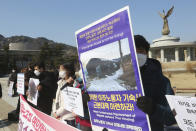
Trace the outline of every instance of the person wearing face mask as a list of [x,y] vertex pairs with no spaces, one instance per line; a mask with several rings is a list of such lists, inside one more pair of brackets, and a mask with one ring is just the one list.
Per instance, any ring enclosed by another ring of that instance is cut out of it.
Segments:
[[88,108],[88,104],[86,104],[90,101],[90,97],[88,93],[84,87],[83,80],[82,70],[80,69],[79,71],[75,73],[76,77],[74,84],[75,89],[76,88],[80,88],[82,92],[83,110],[84,108],[84,117],[82,117],[78,115],[75,116],[76,121],[76,125],[78,129],[86,131],[92,131],[92,128],[90,120],[89,112]]
[[[17,105],[16,110],[14,110],[8,113],[8,119],[9,121],[13,121],[17,122],[19,120],[20,106],[20,98],[19,96]],[[29,73],[29,70],[25,70],[21,73],[24,73],[25,82],[24,86],[25,84],[25,94],[21,96],[23,96],[26,101],[27,99],[27,94],[26,96],[28,88],[28,84],[30,77],[33,77],[34,75],[33,71],[32,73]],[[30,102],[29,104],[31,104]]]
[[58,85],[56,93],[55,98],[53,105],[54,105],[53,108],[52,114],[53,113],[54,114],[59,107],[60,92],[60,88],[65,84],[65,80],[64,79],[66,75],[66,72],[62,63],[59,67],[59,71],[58,76],[59,77],[58,80],[57,85]]
[[56,98],[54,103],[53,112],[53,116],[57,119],[61,119],[59,120],[64,121],[68,124],[74,127],[75,127],[75,119],[74,115],[70,112],[64,109],[64,98],[62,94],[61,94],[63,89],[69,86],[69,87],[73,87],[74,79],[74,74],[75,74],[74,70],[74,66],[71,64],[63,64],[59,66],[59,79],[61,79],[57,82],[58,86],[56,94]]
[[14,82],[13,89],[14,93],[13,93],[12,97],[15,96],[17,96],[18,95],[17,90],[17,86],[16,88],[17,84],[16,86],[17,82],[17,69],[15,66],[12,70],[12,72],[9,78],[8,86],[11,80],[12,81]]
[[137,52],[138,64],[139,64],[140,70],[143,86],[145,96],[139,97],[137,100],[137,107],[145,113],[149,115],[150,123],[152,131],[163,131],[164,129],[164,125],[168,126],[176,123],[175,119],[170,108],[166,99],[165,95],[173,95],[172,92],[173,92],[170,83],[169,79],[168,79],[163,75],[161,66],[160,62],[156,60],[151,58],[147,58],[148,50],[149,52],[150,45],[143,36],[139,35],[135,35],[134,38]]
[[50,115],[52,110],[52,106],[54,95],[53,95],[57,87],[57,83],[56,78],[54,72],[51,72],[45,71],[45,65],[42,63],[36,63],[34,67],[34,73],[36,77],[35,78],[39,79],[40,82],[38,86],[37,87],[38,92],[37,109],[49,115]]

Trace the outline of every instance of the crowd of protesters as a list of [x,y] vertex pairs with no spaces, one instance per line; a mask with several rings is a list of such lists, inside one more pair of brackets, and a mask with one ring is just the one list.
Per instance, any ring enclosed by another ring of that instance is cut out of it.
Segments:
[[[13,96],[14,96],[18,95],[16,89],[17,91],[17,73],[23,73],[24,73],[25,79],[25,93],[23,96],[25,99],[31,106],[48,115],[50,115],[59,120],[63,121],[72,126],[86,131],[92,131],[91,127],[89,113],[87,103],[90,99],[88,94],[86,90],[84,90],[83,82],[81,72],[79,73],[75,71],[74,64],[70,63],[64,63],[59,65],[59,69],[49,70],[45,69],[45,64],[41,62],[40,62],[33,64],[29,64],[27,68],[22,69],[20,72],[15,68],[13,70],[11,75],[10,76],[9,81],[14,81],[13,90],[14,91]],[[64,109],[64,99],[62,94],[62,90],[67,87],[80,88],[82,92],[83,105],[84,109],[84,117],[79,116],[75,114]],[[40,79],[39,80],[39,85],[37,86],[38,94],[37,105],[31,104],[33,103],[28,102],[27,98],[29,94],[29,82],[30,78]],[[8,119],[12,121],[18,121],[19,119],[20,105],[20,99],[19,97],[16,110],[13,111],[8,114]]]
[[[39,79],[40,83],[37,87],[39,94],[36,106],[30,103],[29,104],[35,108],[59,120],[61,120],[72,126],[80,129],[86,131],[92,131],[88,108],[87,104],[90,99],[88,94],[84,87],[81,71],[76,72],[73,64],[69,63],[64,63],[60,65],[58,71],[48,71],[43,63],[35,63],[34,65],[30,64],[23,72],[25,75],[25,90],[26,94],[22,96],[27,100],[28,92],[28,83],[30,78],[34,78]],[[171,110],[165,97],[165,95],[173,95],[174,93],[171,87],[170,80],[163,75],[160,63],[156,60],[147,58],[147,54],[149,50],[149,44],[143,36],[137,35],[134,37],[137,51],[138,61],[140,68],[141,76],[145,94],[145,96],[138,98],[137,103],[138,108],[145,113],[149,115],[152,131],[163,131],[165,125],[169,126],[176,123],[174,116]],[[62,90],[67,87],[80,88],[82,92],[82,97],[84,112],[84,117],[79,116],[70,111],[65,110],[64,99],[62,95]],[[9,79],[15,82],[14,95],[16,95],[16,81],[17,73],[16,69],[13,69],[12,77]],[[10,118],[14,114],[16,120],[18,119],[20,107],[20,100],[18,100],[18,105],[15,111],[10,114]]]

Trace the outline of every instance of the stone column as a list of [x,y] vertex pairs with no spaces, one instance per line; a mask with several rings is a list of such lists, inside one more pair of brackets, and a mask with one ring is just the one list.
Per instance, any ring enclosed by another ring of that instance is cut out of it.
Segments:
[[149,58],[152,58],[152,51],[150,49],[148,54],[149,56]]
[[178,62],[179,60],[179,48],[175,48],[175,61]]
[[184,61],[187,61],[187,50],[184,50]]
[[161,49],[160,54],[161,52],[161,62],[164,62],[164,49]]
[[191,51],[189,46],[187,49],[187,61],[190,61],[191,59]]
[[193,50],[192,54],[193,52],[193,56],[192,60],[194,61],[195,59],[195,48],[193,46]]

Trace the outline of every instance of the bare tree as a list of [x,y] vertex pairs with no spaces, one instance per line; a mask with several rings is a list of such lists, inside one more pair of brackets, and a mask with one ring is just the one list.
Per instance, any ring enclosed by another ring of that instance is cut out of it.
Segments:
[[120,65],[123,69],[123,73],[125,70],[125,69],[123,61],[123,54],[121,46],[121,41],[119,39],[118,43],[119,45],[120,59]]

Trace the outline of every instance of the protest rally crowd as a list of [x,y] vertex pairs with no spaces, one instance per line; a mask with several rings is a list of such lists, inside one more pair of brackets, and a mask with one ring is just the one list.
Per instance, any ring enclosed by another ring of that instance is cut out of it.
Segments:
[[[88,108],[88,104],[87,104],[90,100],[88,93],[84,87],[83,80],[82,71],[74,70],[74,64],[70,63],[63,63],[59,65],[59,69],[55,69],[52,71],[48,71],[45,67],[44,63],[40,62],[36,62],[38,63],[29,64],[27,68],[21,71],[21,72],[25,74],[25,93],[23,96],[31,106],[46,114],[51,116],[59,120],[64,121],[68,124],[81,130],[88,131],[92,131],[91,125]],[[134,36],[140,70],[145,96],[139,97],[137,100],[137,107],[145,113],[149,115],[150,124],[152,131],[163,131],[165,126],[169,126],[176,123],[176,121],[172,111],[171,110],[166,99],[165,95],[174,95],[169,79],[163,75],[161,66],[160,62],[154,59],[147,58],[147,56],[150,46],[143,36],[139,35]],[[65,110],[64,106],[64,101],[66,101],[62,95],[62,90],[67,87],[80,88],[82,92],[82,97],[84,112],[84,117],[77,115],[72,112]],[[37,105],[36,106],[28,101],[27,98],[29,94],[29,82],[30,78],[39,79],[40,83],[37,87],[38,93]],[[8,119],[14,121],[18,121],[19,117],[20,107],[20,98],[16,109],[8,114]],[[14,93],[13,95],[17,95],[17,73],[19,73],[15,67],[12,71],[13,72],[9,80],[15,82],[13,87]],[[103,130],[107,130],[105,127]]]
[[[25,90],[26,94],[22,96],[27,100],[27,97],[30,93],[28,89],[29,88],[28,83],[30,79],[30,78],[34,78],[39,79],[40,83],[37,87],[39,94],[37,101],[37,106],[29,102],[28,103],[33,107],[43,112],[48,115],[51,115],[57,119],[61,120],[65,120],[68,124],[79,128],[83,130],[91,130],[90,120],[88,112],[87,103],[89,99],[89,97],[87,93],[84,89],[82,80],[78,72],[76,74],[74,69],[74,65],[70,63],[65,64],[61,64],[59,67],[59,74],[56,73],[58,72],[46,71],[44,63],[35,63],[34,65],[30,64],[28,65],[27,69],[22,71],[25,75]],[[63,104],[64,99],[63,98],[60,91],[69,86],[70,87],[81,88],[82,90],[82,94],[84,106],[85,117],[82,117],[78,116],[71,112],[65,110]],[[18,104],[16,110],[15,110],[9,114],[8,113],[8,118],[12,120],[16,120],[16,122],[19,118],[20,106],[20,100],[18,100]],[[16,83],[17,77],[17,71],[14,69],[12,74],[10,78],[10,81],[15,81],[15,83]],[[17,84],[13,85],[16,86],[13,88],[14,92],[13,96],[14,95],[16,95],[15,88],[17,88]]]

